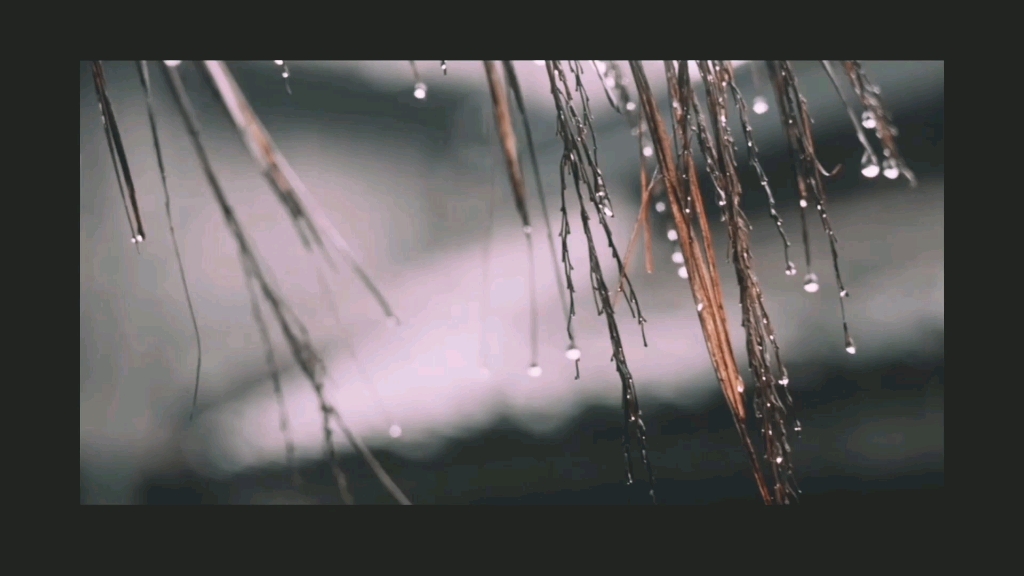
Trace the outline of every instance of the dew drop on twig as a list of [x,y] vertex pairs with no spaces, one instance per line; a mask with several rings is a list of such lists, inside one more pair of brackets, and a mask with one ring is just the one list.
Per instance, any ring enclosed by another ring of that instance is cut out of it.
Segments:
[[536,378],[541,376],[542,372],[542,368],[537,364],[532,364],[528,369],[527,373],[531,377]]
[[866,153],[862,156],[861,169],[861,174],[868,178],[876,178],[880,172],[880,169],[874,158],[870,154]]
[[393,438],[398,438],[402,435],[402,431],[401,427],[397,424],[392,424],[389,429],[389,435]]
[[578,348],[573,345],[571,345],[566,351],[565,355],[567,359],[574,361],[581,359],[581,352]]
[[662,201],[658,201],[657,203],[656,201],[655,208],[656,212],[661,213],[665,212],[666,208],[666,204]]
[[900,174],[900,170],[895,160],[890,158],[883,161],[883,173],[885,177],[890,179],[894,179],[898,178]]
[[792,262],[788,262],[784,273],[788,276],[792,276],[796,275],[797,271],[795,264]]
[[[683,279],[687,279],[688,277],[688,271],[686,266],[680,266],[678,270],[678,275]],[[700,309],[699,307],[698,310]]]
[[869,129],[874,129],[877,125],[877,121],[875,116],[872,111],[864,111],[862,114],[862,124],[864,128]]
[[672,255],[672,261],[677,264],[682,264],[684,261],[684,257],[682,253],[683,252],[676,250]]
[[814,293],[818,291],[820,287],[817,276],[813,273],[810,273],[805,276],[804,283],[804,290],[809,293]]
[[758,96],[753,99],[752,108],[755,114],[762,115],[768,111],[769,107],[767,100],[762,96]]

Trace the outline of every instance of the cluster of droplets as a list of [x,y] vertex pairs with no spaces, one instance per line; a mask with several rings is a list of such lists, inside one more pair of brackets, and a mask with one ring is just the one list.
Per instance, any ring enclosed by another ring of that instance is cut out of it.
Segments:
[[752,105],[752,109],[755,114],[759,115],[763,115],[769,110],[769,106],[766,98],[762,96],[758,96],[753,99]]
[[287,92],[291,94],[290,84],[289,83],[290,71],[285,61],[283,60],[275,60],[274,64],[281,68],[281,77],[284,79]]
[[[671,256],[672,262],[678,266],[677,273],[680,278],[685,279],[689,278],[688,270],[685,264],[685,259],[681,250],[677,246]],[[679,238],[678,231],[670,224],[665,234],[667,238],[671,243],[676,243]],[[669,208],[664,200],[657,200],[654,205],[655,212],[659,214],[665,214]]]
[[[897,179],[901,172],[897,162],[894,158],[888,157],[883,161],[881,166],[878,165],[877,160],[873,155],[866,151],[861,160],[861,173],[868,178],[874,178],[881,174],[890,179]],[[866,129],[878,129],[878,123],[877,119],[872,111],[867,110],[862,113],[861,122],[862,126]],[[890,151],[886,149],[886,154],[889,155]]]

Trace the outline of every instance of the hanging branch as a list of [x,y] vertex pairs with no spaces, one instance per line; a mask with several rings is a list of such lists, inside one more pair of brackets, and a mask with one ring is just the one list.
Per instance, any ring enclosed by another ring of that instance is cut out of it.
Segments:
[[[655,154],[662,171],[673,216],[679,232],[678,240],[686,261],[690,268],[689,281],[711,360],[752,467],[759,491],[765,503],[772,503],[773,499],[765,481],[759,460],[746,429],[746,416],[742,395],[744,387],[733,353],[725,319],[724,302],[702,198],[697,185],[696,173],[689,141],[689,111],[695,101],[689,81],[688,70],[684,61],[679,65],[679,79],[672,97],[681,104],[673,107],[676,122],[682,129],[683,164],[678,171],[667,130],[658,111],[657,104],[640,61],[629,61],[638,92],[641,106],[653,140]],[[697,239],[697,224],[702,228],[703,243]]]
[[330,427],[330,417],[334,417],[349,440],[368,462],[380,481],[400,503],[409,504],[407,499],[360,441],[351,432],[326,397],[324,380],[327,370],[324,362],[312,345],[308,331],[303,323],[271,285],[259,264],[257,257],[220,185],[201,141],[197,119],[177,69],[170,66],[164,66],[193,144],[203,166],[205,175],[228,227],[238,244],[240,257],[248,279],[258,285],[283,333],[295,360],[312,385],[321,410],[325,442],[326,456],[330,464],[343,499],[347,503],[352,503],[352,497],[347,488],[347,480],[338,465]]
[[829,61],[823,59],[821,63],[832,84],[843,103],[849,117],[855,129],[856,134],[864,150],[864,156],[862,160],[862,171],[866,177],[874,177],[880,169],[878,159],[867,138],[862,128],[862,123],[857,117],[841,88]]
[[[538,163],[530,124],[521,90],[512,61],[503,61],[503,66],[510,91],[511,91],[522,119],[529,153],[546,230],[550,254],[554,268],[554,274],[559,294],[559,300],[562,307],[564,318],[567,324],[571,321],[568,306],[566,299],[566,291],[559,271],[552,228]],[[569,353],[574,354],[579,353],[575,346],[574,337],[570,330],[569,339]]]
[[[102,62],[97,60],[92,63],[94,85],[99,103],[105,134],[128,221],[131,232],[131,243],[138,243],[145,240],[145,235],[136,196],[135,188],[131,175],[126,154],[111,103],[107,94],[106,81]],[[129,201],[131,205],[131,214],[128,207]],[[131,217],[134,213],[134,223]],[[127,199],[125,193],[127,187]]]
[[[562,184],[563,250],[567,279],[571,288],[571,279],[566,238],[569,232],[565,198],[565,174],[571,172],[580,209],[581,222],[588,245],[591,286],[600,315],[605,315],[615,364],[622,386],[623,418],[623,453],[626,466],[627,484],[633,481],[632,462],[630,455],[630,423],[635,425],[637,439],[650,485],[650,496],[655,500],[653,471],[648,458],[646,440],[646,428],[643,422],[633,376],[629,370],[613,309],[610,292],[605,282],[590,225],[590,219],[583,193],[584,188],[603,228],[622,275],[624,268],[612,241],[612,235],[605,216],[611,216],[611,209],[596,160],[596,150],[591,150],[587,143],[587,132],[592,132],[586,100],[586,94],[579,76],[579,64],[569,65],[576,76],[576,91],[581,100],[583,115],[578,114],[571,102],[571,92],[561,64],[556,61],[547,61],[546,66],[557,115],[557,132],[564,146],[560,172]],[[639,304],[627,278],[627,301],[632,312],[635,304],[642,328],[644,319],[639,313]]]
[[329,220],[320,206],[275,146],[269,134],[255,114],[225,63],[221,61],[203,61],[204,67],[220,99],[226,108],[242,139],[251,154],[263,171],[276,195],[289,212],[300,238],[308,250],[311,238],[331,268],[337,272],[334,261],[322,240],[321,230],[326,232],[335,250],[373,296],[384,313],[393,322],[397,322],[397,318],[387,301],[365,270],[358,263],[348,244]]
[[[825,193],[822,176],[830,176],[838,173],[838,167],[830,173],[822,167],[815,153],[810,118],[806,101],[800,93],[795,76],[788,61],[769,61],[769,69],[776,91],[784,122],[789,128],[791,156],[794,160],[794,171],[802,194],[810,191],[810,200],[814,201],[824,229],[829,241],[833,265],[838,287],[846,350],[851,354],[855,353],[856,349],[847,325],[844,299],[849,296],[842,280],[838,262],[837,240],[825,207]],[[817,279],[810,271],[805,280],[805,289],[813,283],[814,289],[807,289],[812,292],[817,290]]]
[[[740,290],[743,324],[746,335],[748,364],[755,380],[754,404],[755,416],[760,417],[766,457],[774,478],[774,503],[787,504],[796,494],[790,450],[786,437],[786,411],[778,392],[788,383],[773,328],[764,306],[763,294],[754,272],[749,236],[750,224],[741,208],[742,191],[732,135],[728,124],[727,87],[732,87],[737,105],[743,112],[742,99],[735,85],[731,66],[721,61],[701,61],[699,65],[708,103],[710,117],[719,120],[713,124],[715,141],[707,143],[707,147],[717,149],[718,171],[722,176],[728,202],[724,209],[731,242],[730,252]],[[775,363],[779,372],[778,379],[773,372],[769,345],[773,349]],[[745,130],[749,130],[749,124],[744,120]],[[748,148],[752,145],[748,132]]]

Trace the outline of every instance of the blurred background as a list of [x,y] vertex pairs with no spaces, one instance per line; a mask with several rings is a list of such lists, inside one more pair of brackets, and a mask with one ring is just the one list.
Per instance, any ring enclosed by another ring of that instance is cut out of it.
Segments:
[[[621,394],[604,319],[597,317],[588,289],[587,253],[576,201],[569,199],[581,379],[564,353],[568,343],[545,233],[534,233],[540,328],[540,377],[531,377],[526,247],[497,143],[486,79],[480,62],[449,61],[444,75],[437,60],[416,62],[426,98],[414,96],[415,77],[408,62],[288,62],[290,95],[277,65],[268,62],[229,62],[229,67],[278,146],[390,301],[402,323],[391,327],[369,294],[351,273],[327,274],[329,293],[316,274],[319,258],[305,251],[285,210],[272,193],[209,85],[190,61],[179,67],[202,124],[204,143],[223,187],[272,277],[311,333],[329,368],[328,395],[414,504],[647,504],[645,475],[632,487],[625,486],[621,446]],[[110,97],[125,144],[148,236],[138,252],[132,243],[102,127],[89,62],[80,63],[81,230],[80,355],[81,503],[202,504],[341,503],[324,455],[320,415],[311,386],[298,372],[276,324],[270,322],[303,483],[293,486],[262,344],[252,314],[236,246],[215,203],[159,65],[151,61],[154,101],[177,234],[204,345],[197,417],[189,422],[197,357],[195,339],[174,257],[142,88],[133,62],[105,62]],[[813,117],[818,155],[827,168],[843,163],[843,173],[827,183],[829,213],[837,234],[855,356],[845,353],[836,284],[821,221],[809,219],[813,262],[822,290],[805,293],[799,210],[781,121],[762,65],[739,64],[737,78],[748,103],[764,95],[769,110],[751,118],[760,158],[775,192],[799,274],[786,276],[782,245],[746,157],[739,125],[734,126],[756,266],[789,373],[801,438],[791,441],[804,502],[941,498],[944,479],[943,177],[944,67],[943,62],[865,62],[900,131],[899,148],[921,184],[860,174],[861,147],[841,101],[818,62],[793,63]],[[758,505],[757,490],[708,358],[689,287],[673,261],[666,214],[653,213],[655,271],[644,272],[641,245],[630,271],[647,322],[647,348],[622,302],[617,316],[645,418],[660,502]],[[596,120],[599,158],[614,205],[613,239],[624,252],[640,206],[638,139],[608,104],[593,66],[586,62],[584,78]],[[553,226],[558,231],[560,143],[544,67],[517,61]],[[336,433],[337,449],[357,503],[393,503],[361,458]],[[739,307],[726,308],[739,364],[747,374]],[[614,264],[600,231],[594,230],[607,282],[614,283]],[[655,94],[667,95],[661,62],[646,62]],[[732,267],[721,265],[727,304],[739,302]],[[544,232],[533,180],[526,164],[534,229]],[[724,263],[724,230],[717,230],[717,254]]]

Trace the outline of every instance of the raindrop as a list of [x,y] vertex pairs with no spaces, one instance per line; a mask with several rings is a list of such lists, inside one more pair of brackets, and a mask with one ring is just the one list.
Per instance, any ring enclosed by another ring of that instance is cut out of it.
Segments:
[[866,152],[862,158],[862,164],[861,173],[868,178],[874,178],[878,176],[880,169],[874,158]]
[[442,60],[440,65],[443,73],[445,76],[447,73],[447,64],[445,60]]
[[284,62],[283,60],[274,60],[274,63],[279,66],[283,66]]
[[283,72],[282,70],[282,76],[283,78],[287,78],[291,75],[290,74],[288,70],[284,70]]
[[806,292],[810,293],[814,293],[818,291],[820,287],[817,276],[813,272],[806,275],[804,282],[804,288]]
[[785,274],[788,276],[792,276],[796,275],[797,271],[796,267],[793,262],[788,262],[785,270]]
[[402,435],[402,431],[401,427],[397,424],[392,424],[389,429],[389,433],[392,438],[397,438]]
[[637,105],[633,102],[627,102],[625,108],[626,106],[626,110],[631,111],[635,110]]
[[704,304],[703,303],[699,303],[697,307],[697,311],[700,312],[703,310],[704,306]]
[[653,149],[650,145],[645,145],[643,148],[643,154],[645,157],[649,157],[653,155]]
[[413,93],[414,97],[421,100],[426,98],[427,92],[427,87],[425,83],[421,82],[417,82],[414,87]]
[[802,431],[802,427],[801,423],[797,420],[798,421],[795,421],[793,429],[798,433]]
[[[724,207],[727,203],[727,202],[724,198],[720,198],[722,199],[719,199],[718,204],[720,207]],[[724,214],[723,216],[723,221],[724,219]]]
[[610,217],[614,216],[613,212],[610,207],[604,206],[603,210],[606,216]]
[[540,366],[536,364],[532,364],[527,371],[528,375],[534,378],[541,376],[542,370]]
[[840,293],[840,297],[845,298],[849,297],[849,294],[847,290],[846,289],[842,289]]
[[528,225],[523,226],[523,230],[524,234],[529,235],[532,233],[532,227]]
[[666,204],[662,201],[658,201],[655,205],[655,208],[656,212],[661,213],[665,212],[666,208]]
[[761,96],[757,96],[753,101],[752,109],[756,114],[761,115],[767,112],[769,108],[768,102],[765,98]]
[[848,334],[846,337],[846,351],[850,354],[856,354],[856,347],[854,342],[852,338]]
[[567,359],[574,361],[581,359],[581,351],[573,345],[570,345],[565,354]]
[[781,456],[777,456],[775,460],[777,464],[781,464],[783,459]]
[[[678,274],[681,278],[686,279],[688,278],[688,271],[685,265],[678,268]],[[698,310],[700,309],[699,307]]]
[[738,385],[737,386],[737,390],[739,393],[743,393],[745,389],[742,383]]
[[883,165],[884,167],[883,172],[884,176],[890,179],[895,179],[899,177],[900,171],[899,167],[897,165],[895,160],[890,158],[884,161]]
[[873,112],[869,111],[864,111],[862,114],[862,124],[864,128],[869,129],[874,129],[877,125],[877,121],[875,116]]
[[806,208],[808,204],[806,200],[807,199],[800,199],[799,204],[801,208]]
[[137,242],[137,238],[136,236],[132,236],[130,239],[131,244],[132,243],[136,243]]
[[783,386],[787,386],[789,382],[789,380],[788,376],[784,375],[783,376],[779,381],[779,384]]
[[610,88],[614,88],[616,83],[615,84],[615,79],[612,77],[607,77],[604,79],[604,83],[605,87]]
[[133,241],[136,242],[140,243],[144,241],[144,238],[141,234],[136,236],[135,237]]
[[682,253],[683,252],[676,250],[672,255],[672,260],[674,263],[681,264],[684,262],[684,257]]
[[678,232],[674,229],[669,229],[667,232],[667,236],[668,240],[673,241],[679,240],[678,239]]
[[183,61],[177,60],[167,60],[163,62],[168,66],[171,67],[175,67],[179,66],[182,62]]

